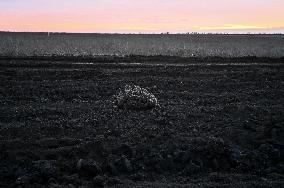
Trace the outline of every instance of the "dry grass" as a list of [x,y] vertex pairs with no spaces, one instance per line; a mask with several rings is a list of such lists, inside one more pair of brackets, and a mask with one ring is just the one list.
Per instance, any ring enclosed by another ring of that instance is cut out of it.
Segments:
[[49,34],[45,33],[14,33],[2,32],[0,35],[0,56],[86,56],[109,55],[125,56],[126,55],[143,55],[147,56],[156,55],[181,56],[188,57],[204,57],[211,56],[232,57],[253,56],[262,57],[284,57],[284,35],[235,35],[195,34],[167,34],[155,35],[105,34],[75,34],[53,33]]

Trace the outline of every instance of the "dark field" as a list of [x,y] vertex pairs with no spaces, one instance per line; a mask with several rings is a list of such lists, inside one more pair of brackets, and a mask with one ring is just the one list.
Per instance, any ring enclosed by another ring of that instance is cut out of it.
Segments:
[[[252,61],[246,60],[243,65],[241,59],[232,61],[225,59],[220,59],[216,64],[198,64],[198,59],[192,64],[183,60],[183,64],[169,64],[156,60],[147,64],[131,64],[107,63],[79,64],[75,62],[56,62],[20,60],[16,61],[0,60],[0,187],[92,187],[101,185],[123,187],[284,187],[284,66],[283,59],[256,59]],[[113,103],[113,97],[124,84],[134,84],[146,88],[158,98],[161,108],[146,111],[124,110],[117,109]]]

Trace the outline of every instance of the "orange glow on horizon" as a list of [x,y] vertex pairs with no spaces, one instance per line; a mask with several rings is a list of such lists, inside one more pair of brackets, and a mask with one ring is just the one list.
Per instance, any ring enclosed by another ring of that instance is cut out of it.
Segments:
[[[78,1],[72,0],[63,0],[59,1],[51,0],[22,0],[20,5],[18,0],[12,0],[5,3],[0,2],[0,30],[11,31],[23,31],[78,32],[119,32],[134,33],[143,32],[148,33],[173,32],[206,32],[214,31],[218,32],[227,31],[241,31],[245,32],[254,31],[259,31],[284,32],[284,14],[282,10],[284,6],[284,1],[278,0],[252,0],[248,1],[242,0],[201,0],[198,2],[191,0],[181,0],[177,1],[171,0],[146,0],[142,1],[132,0],[123,0],[119,1],[109,0],[99,0],[95,1],[87,0]],[[8,2],[15,2],[13,4]]]

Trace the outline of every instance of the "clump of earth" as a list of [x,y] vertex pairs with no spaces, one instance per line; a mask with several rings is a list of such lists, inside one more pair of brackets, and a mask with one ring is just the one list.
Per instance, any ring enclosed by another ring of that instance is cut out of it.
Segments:
[[159,106],[157,98],[151,93],[146,89],[139,86],[133,85],[125,85],[119,92],[115,97],[115,104],[118,108],[123,109],[143,110],[153,109],[154,108]]

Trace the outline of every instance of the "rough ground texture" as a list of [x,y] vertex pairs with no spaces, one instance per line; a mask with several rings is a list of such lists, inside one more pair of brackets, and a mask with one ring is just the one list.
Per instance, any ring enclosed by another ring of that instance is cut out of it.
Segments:
[[[116,187],[284,187],[284,133],[284,64],[276,60],[264,60],[259,64],[236,62],[230,65],[227,60],[221,60],[218,65],[210,64],[180,64],[176,66],[170,66],[165,63],[157,66],[158,60],[145,65],[129,64],[77,64],[69,62],[19,61],[0,61],[0,187],[97,187],[101,186]],[[126,84],[139,85],[155,95],[159,102],[160,108],[142,111],[115,108],[112,100],[117,91]]]

